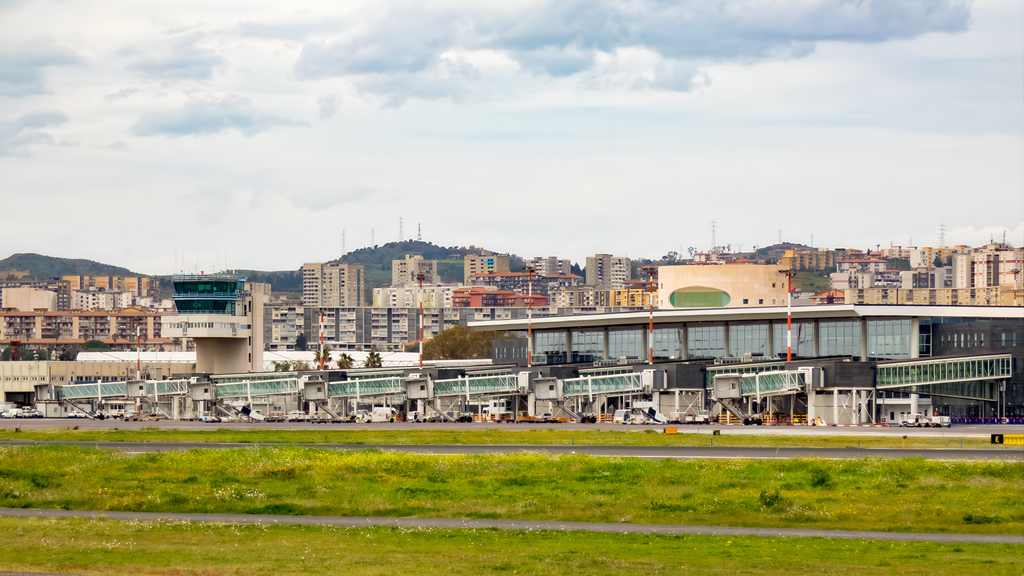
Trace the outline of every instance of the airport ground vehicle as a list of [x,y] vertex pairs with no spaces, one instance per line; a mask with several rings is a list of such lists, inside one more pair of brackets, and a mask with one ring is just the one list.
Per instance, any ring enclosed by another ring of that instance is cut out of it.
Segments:
[[620,410],[616,410],[613,416],[613,423],[620,424],[626,424],[633,410],[625,409]]
[[294,410],[289,412],[287,417],[287,421],[291,422],[310,421],[310,415],[304,412],[298,410]]
[[917,413],[910,413],[912,414],[901,415],[901,420],[899,424],[900,427],[927,427],[926,419],[923,414]]
[[5,418],[19,418],[23,417],[23,409],[19,408],[9,408],[0,413],[0,417]]

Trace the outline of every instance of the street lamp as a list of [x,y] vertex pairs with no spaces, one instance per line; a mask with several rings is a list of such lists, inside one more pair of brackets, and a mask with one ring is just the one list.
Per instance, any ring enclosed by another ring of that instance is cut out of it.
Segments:
[[649,353],[648,364],[653,364],[653,315],[654,281],[658,268],[656,265],[649,265],[643,267],[644,272],[648,275],[649,279],[649,298],[648,296],[650,313],[649,320],[649,333],[648,337]]
[[532,355],[533,351],[532,334],[532,277],[534,273],[534,266],[531,264],[526,264],[525,268],[528,274],[528,343],[527,366],[528,368],[532,366]]

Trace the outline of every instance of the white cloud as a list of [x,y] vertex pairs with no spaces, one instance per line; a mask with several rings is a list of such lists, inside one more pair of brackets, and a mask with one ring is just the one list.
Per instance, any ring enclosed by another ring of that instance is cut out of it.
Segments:
[[27,147],[34,145],[75,145],[69,142],[58,142],[50,133],[43,130],[66,123],[69,119],[64,113],[57,111],[49,111],[26,114],[14,120],[0,123],[0,156],[27,155]]
[[253,136],[279,126],[303,126],[307,123],[288,119],[265,112],[254,106],[251,100],[233,95],[228,95],[221,97],[212,96],[200,97],[190,97],[182,107],[171,109],[153,110],[145,113],[131,129],[136,136],[159,136],[211,135],[234,129],[246,136]]

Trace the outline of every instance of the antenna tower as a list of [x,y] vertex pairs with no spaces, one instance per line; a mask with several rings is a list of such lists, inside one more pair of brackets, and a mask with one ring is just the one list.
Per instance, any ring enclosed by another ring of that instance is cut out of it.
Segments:
[[400,216],[399,223],[399,242],[404,242],[403,221],[403,220]]
[[938,236],[939,238],[939,243],[941,247],[946,247],[946,239],[945,241],[947,227],[945,225],[943,221],[938,228],[939,232]]
[[711,251],[713,252],[717,246],[716,237],[717,226],[716,221],[713,220],[710,225],[711,233]]
[[417,242],[422,242],[422,237],[421,224],[417,223]]

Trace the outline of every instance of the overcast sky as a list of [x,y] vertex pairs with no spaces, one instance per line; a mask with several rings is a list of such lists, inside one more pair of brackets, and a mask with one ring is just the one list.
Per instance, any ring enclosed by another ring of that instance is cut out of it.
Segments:
[[399,217],[406,236],[447,246],[474,244],[527,257],[554,255],[580,262],[593,253],[651,257],[711,245],[711,221],[717,221],[717,242],[747,249],[786,240],[826,247],[937,246],[939,224],[947,226],[946,244],[984,244],[993,235],[1024,245],[1024,3],[1019,0],[680,0],[378,1],[356,2],[0,0],[0,259],[18,251],[96,260],[151,274],[228,265],[265,270],[289,269],[343,255],[342,230],[350,250],[399,239]]

